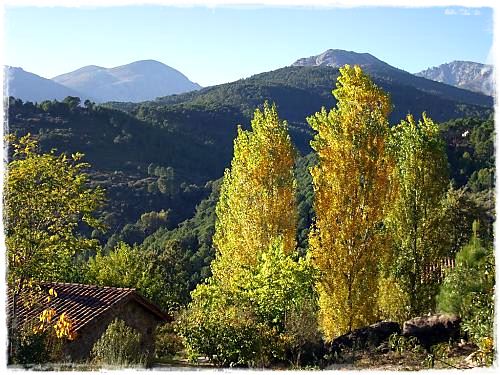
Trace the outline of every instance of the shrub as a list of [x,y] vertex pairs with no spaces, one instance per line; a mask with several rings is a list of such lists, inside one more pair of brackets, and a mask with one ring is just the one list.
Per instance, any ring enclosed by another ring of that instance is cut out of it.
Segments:
[[47,333],[34,333],[32,328],[30,326],[29,329],[20,329],[19,342],[15,357],[11,359],[14,363],[27,364],[35,364],[44,363],[49,361],[49,351],[46,344],[47,338]]
[[174,327],[172,323],[168,323],[157,326],[155,333],[155,354],[157,358],[173,356],[179,352],[184,348],[181,337],[174,331]]
[[298,363],[304,346],[319,339],[317,324],[317,302],[313,287],[316,274],[310,263],[310,259],[293,260],[291,256],[285,254],[282,242],[277,240],[258,257],[257,263],[253,269],[242,270],[234,279],[232,286],[213,278],[206,284],[200,284],[192,295],[192,302],[180,317],[177,330],[184,340],[186,347],[192,358],[203,355],[216,364],[226,366],[240,365],[257,366],[266,366],[272,362],[288,360]]
[[94,344],[91,355],[94,362],[104,364],[116,366],[126,366],[131,365],[144,364],[147,354],[142,352],[141,345],[141,334],[134,329],[126,325],[123,320],[115,319],[108,327],[99,340]]
[[190,360],[195,360],[200,355],[206,356],[209,360],[217,365],[222,366],[263,365],[266,360],[264,340],[265,334],[264,326],[258,324],[256,316],[248,306],[238,305],[232,305],[228,303],[213,284],[198,287],[194,296],[194,301],[190,305],[189,309],[181,313],[177,328],[179,333],[183,337]]
[[[293,308],[286,314],[284,331],[281,335],[280,340],[286,351],[286,359],[291,362],[294,367],[298,367],[305,362],[310,364],[311,360],[316,360],[313,348],[321,344],[321,336],[318,325],[318,309],[316,299],[302,300],[301,303]],[[307,358],[303,362],[304,354]]]

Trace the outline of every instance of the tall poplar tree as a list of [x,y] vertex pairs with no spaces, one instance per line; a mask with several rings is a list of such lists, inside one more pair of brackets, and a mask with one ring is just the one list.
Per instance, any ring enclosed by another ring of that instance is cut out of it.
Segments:
[[395,163],[393,178],[396,192],[386,221],[394,244],[394,251],[392,255],[392,271],[394,277],[408,294],[408,317],[428,312],[433,309],[435,292],[432,283],[424,280],[424,267],[437,261],[446,251],[447,238],[445,198],[449,181],[445,145],[440,135],[439,126],[424,114],[421,121],[415,122],[414,118],[410,115],[391,130],[390,147]]
[[260,252],[267,250],[273,240],[278,237],[282,238],[285,254],[289,254],[296,247],[297,213],[295,197],[296,193],[296,183],[293,172],[295,154],[288,131],[287,123],[279,119],[275,105],[269,106],[266,102],[262,111],[256,110],[251,124],[252,130],[246,131],[239,128],[237,137],[234,143],[234,156],[230,168],[225,171],[219,200],[215,210],[217,215],[214,242],[217,253],[213,266],[214,274],[223,273],[220,277],[227,278],[242,267],[250,267],[256,264]]
[[[288,132],[286,122],[280,120],[275,107],[265,103],[263,110],[255,110],[251,131],[238,130],[238,135],[234,143],[234,156],[230,168],[225,171],[219,200],[216,207],[216,225],[214,239],[216,257],[211,266],[213,276],[205,283],[199,284],[192,294],[192,301],[180,319],[180,334],[184,338],[188,352],[202,353],[220,364],[264,364],[271,360],[283,357],[287,349],[296,350],[306,335],[314,336],[316,319],[314,284],[315,273],[308,258],[294,261],[297,232],[296,183],[294,176],[295,153]],[[310,328],[297,332],[293,327],[293,323]]]
[[321,273],[318,285],[320,312],[320,324],[326,338],[333,338],[356,328],[373,322],[376,318],[377,278],[377,260],[385,250],[384,238],[380,232],[389,190],[389,179],[391,164],[386,152],[386,139],[388,131],[388,117],[391,107],[388,95],[375,85],[359,66],[351,67],[347,65],[341,69],[336,90],[332,91],[338,102],[336,107],[328,112],[324,109],[307,120],[317,133],[311,144],[318,156],[319,164],[311,169],[315,196],[314,204],[316,219],[309,241],[314,261]]

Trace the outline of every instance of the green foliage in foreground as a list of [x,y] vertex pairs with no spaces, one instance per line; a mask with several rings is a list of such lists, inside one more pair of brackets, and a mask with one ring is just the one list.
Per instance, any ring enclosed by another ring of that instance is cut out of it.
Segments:
[[473,235],[470,242],[459,251],[456,256],[456,266],[446,277],[437,296],[438,308],[442,311],[456,314],[462,318],[462,327],[472,341],[477,344],[485,356],[485,361],[489,363],[493,357],[493,340],[495,269],[493,246],[484,246],[477,234],[477,223],[476,221]]
[[316,322],[316,296],[313,289],[315,273],[308,259],[295,260],[285,254],[281,241],[275,241],[268,250],[261,253],[256,267],[240,273],[237,288],[228,290],[227,285],[212,278],[205,284],[200,285],[192,295],[193,300],[179,319],[178,332],[184,339],[188,350],[192,358],[202,355],[206,356],[214,363],[224,366],[246,365],[253,366],[265,366],[273,361],[285,359],[287,353],[294,353],[297,357],[303,343],[319,339]]
[[76,253],[98,248],[99,243],[84,236],[78,231],[80,225],[102,229],[102,224],[94,217],[95,211],[104,203],[104,192],[101,188],[92,189],[87,186],[88,177],[83,170],[89,166],[81,161],[83,154],[74,154],[70,157],[63,155],[57,155],[53,152],[43,154],[39,152],[37,143],[29,134],[18,139],[12,136],[10,145],[13,149],[13,158],[6,167],[8,172],[5,188],[5,214],[6,244],[8,260],[8,279],[10,287],[16,287],[16,293],[20,292],[26,280],[64,281],[70,278],[76,271],[72,258]]

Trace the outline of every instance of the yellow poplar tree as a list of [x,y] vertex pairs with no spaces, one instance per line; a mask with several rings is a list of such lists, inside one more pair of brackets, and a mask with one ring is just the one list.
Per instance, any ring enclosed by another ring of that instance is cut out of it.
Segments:
[[386,151],[386,139],[388,131],[388,116],[392,107],[388,95],[375,85],[359,66],[345,65],[340,71],[337,86],[333,93],[337,100],[337,107],[328,112],[324,109],[307,120],[317,133],[311,144],[318,156],[319,162],[311,171],[315,196],[314,204],[316,219],[309,241],[314,261],[320,272],[320,280],[317,285],[320,309],[320,325],[325,336],[330,339],[376,320],[378,279],[377,274],[377,260],[385,253],[384,238],[381,232],[381,223],[384,217],[384,208],[388,198],[391,163]]
[[217,252],[213,267],[214,275],[229,279],[232,274],[242,267],[250,267],[256,264],[260,252],[265,251],[276,237],[282,237],[285,253],[288,254],[295,249],[296,242],[297,215],[295,198],[296,190],[296,183],[293,172],[295,153],[288,131],[287,123],[279,119],[275,105],[269,106],[266,102],[262,111],[257,109],[251,122],[252,131],[245,131],[240,126],[234,144],[234,156],[230,168],[225,171],[219,200],[215,210],[217,215],[214,242]]

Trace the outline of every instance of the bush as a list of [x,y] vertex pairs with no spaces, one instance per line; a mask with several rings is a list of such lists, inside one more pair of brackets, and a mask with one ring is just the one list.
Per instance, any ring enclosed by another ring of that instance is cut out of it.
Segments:
[[318,327],[318,311],[316,299],[303,300],[299,305],[289,311],[285,317],[285,328],[280,338],[286,350],[286,359],[291,362],[294,367],[298,367],[305,362],[311,364],[311,360],[316,360],[316,354],[312,349],[321,345],[322,339]]
[[174,327],[172,323],[167,323],[157,326],[155,334],[155,354],[157,358],[165,357],[169,357],[173,356],[179,352],[184,348],[181,337],[174,331]]
[[190,360],[196,360],[199,355],[205,356],[216,365],[222,366],[263,365],[266,361],[263,326],[258,324],[256,317],[249,306],[229,304],[221,294],[217,287],[213,284],[199,286],[194,295],[194,301],[190,304],[189,309],[182,312],[177,326],[177,330],[184,340]]
[[308,258],[296,261],[284,253],[282,241],[277,240],[259,256],[257,263],[253,269],[245,269],[236,275],[230,284],[212,277],[207,284],[200,284],[192,294],[192,301],[188,307],[181,315],[178,323],[177,330],[184,340],[188,352],[193,359],[200,355],[208,357],[210,361],[223,366],[245,365],[252,366],[266,366],[273,362],[288,360],[298,365],[305,345],[319,341],[317,325],[317,300],[314,290],[315,272]]
[[123,320],[115,319],[108,327],[99,340],[94,344],[91,355],[94,362],[104,364],[118,366],[126,366],[131,365],[144,364],[148,353],[143,353],[141,346],[141,334],[134,329],[126,325]]
[[18,346],[15,357],[10,359],[13,363],[26,364],[36,364],[49,362],[49,351],[46,344],[47,340],[47,333],[33,333],[33,329],[29,327],[31,329],[21,329],[20,331]]

